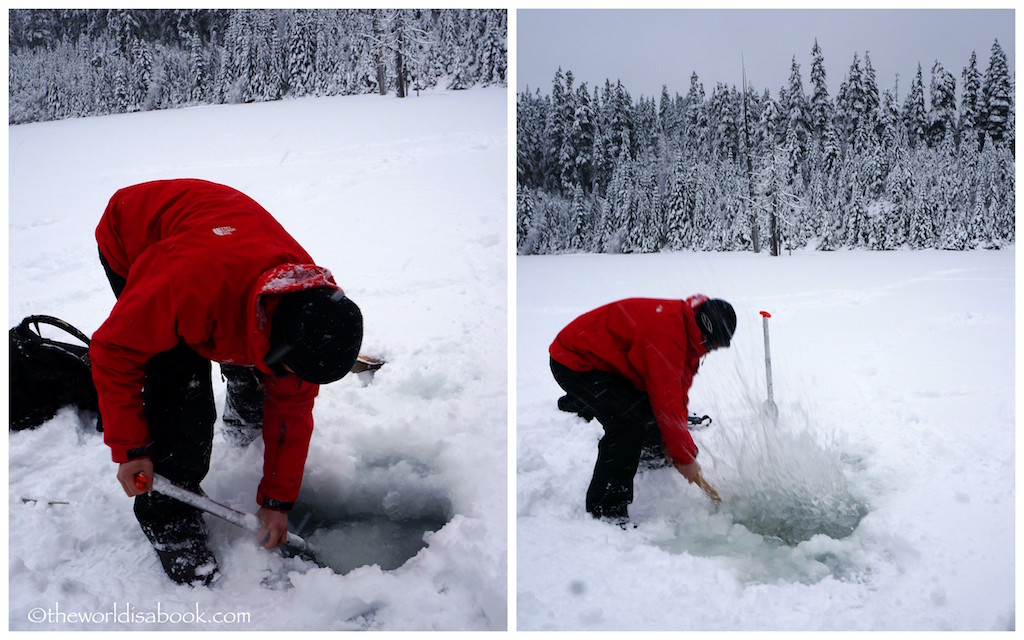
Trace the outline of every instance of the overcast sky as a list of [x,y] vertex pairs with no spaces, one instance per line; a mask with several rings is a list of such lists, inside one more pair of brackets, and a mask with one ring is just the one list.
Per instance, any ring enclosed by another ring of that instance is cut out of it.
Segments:
[[695,71],[709,96],[718,82],[742,87],[741,53],[749,83],[761,93],[767,88],[774,98],[787,83],[794,55],[800,70],[805,93],[810,93],[811,52],[816,37],[822,50],[829,92],[833,100],[857,53],[863,69],[864,53],[868,51],[880,91],[893,87],[899,74],[899,99],[901,103],[920,62],[927,99],[932,65],[937,60],[955,77],[959,96],[962,69],[969,63],[971,51],[976,51],[978,72],[985,74],[995,39],[1007,55],[1010,74],[1014,73],[1014,11],[1010,9],[961,10],[941,9],[882,10],[688,9],[654,10],[577,9],[571,10],[519,10],[517,14],[516,73],[517,91],[540,89],[542,94],[549,94],[556,69],[571,70],[577,83],[585,81],[591,87],[620,79],[635,100],[642,95],[659,97],[664,84],[671,94],[687,94],[691,73]]

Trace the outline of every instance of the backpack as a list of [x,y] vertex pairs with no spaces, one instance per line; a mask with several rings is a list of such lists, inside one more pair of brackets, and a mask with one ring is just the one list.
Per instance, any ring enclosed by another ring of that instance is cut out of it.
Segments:
[[[93,383],[88,353],[90,341],[86,335],[65,321],[47,315],[32,315],[10,330],[10,430],[21,430],[35,428],[52,418],[60,408],[70,405],[98,414],[97,392]],[[42,323],[63,330],[84,344],[73,344],[43,337],[39,327]],[[103,431],[98,421],[96,430]]]

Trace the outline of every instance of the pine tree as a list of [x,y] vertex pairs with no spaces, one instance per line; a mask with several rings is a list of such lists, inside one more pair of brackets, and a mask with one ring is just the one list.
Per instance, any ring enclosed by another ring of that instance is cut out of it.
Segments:
[[864,57],[863,88],[865,105],[864,109],[865,127],[869,130],[873,131],[878,135],[879,116],[879,112],[881,101],[880,93],[877,84],[875,71],[871,62],[869,52],[865,50]]
[[316,41],[313,27],[314,15],[310,10],[298,10],[293,14],[287,50],[288,85],[290,95],[297,97],[314,94],[316,90],[315,65],[316,53]]
[[831,127],[834,110],[828,91],[823,56],[816,38],[812,52],[812,61],[811,74],[812,94],[810,102],[810,117],[811,131],[819,140],[823,140],[827,127]]
[[738,158],[739,151],[740,113],[741,103],[734,99],[728,88],[722,83],[718,83],[710,98],[708,119],[715,124],[712,133],[712,148],[716,157],[734,160]]
[[955,79],[949,72],[944,69],[940,62],[936,61],[933,66],[930,89],[930,100],[931,108],[928,114],[928,137],[930,145],[934,147],[939,145],[948,133],[955,133],[956,113]]
[[506,14],[504,10],[491,9],[479,11],[479,14],[483,16],[485,23],[481,40],[479,44],[481,51],[481,66],[479,75],[480,81],[484,86],[505,84],[507,75],[507,56],[506,35],[507,31]]
[[517,95],[517,134],[516,138],[517,164],[517,183],[522,186],[539,187],[544,183],[544,126],[547,120],[547,101],[538,94],[532,96],[528,90]]
[[936,207],[932,188],[928,183],[915,182],[915,190],[911,198],[911,206],[907,236],[907,243],[910,248],[919,249],[928,247],[933,237],[932,222],[935,215]]
[[595,142],[595,123],[596,115],[592,106],[587,86],[583,82],[576,91],[573,118],[569,133],[570,147],[572,151],[572,169],[571,184],[582,186],[588,191],[593,191],[593,184],[595,172],[594,150]]
[[[577,107],[577,94],[574,86],[574,77],[571,71],[566,71],[565,76],[565,88],[559,86],[557,94],[553,91],[553,108],[556,121],[552,131],[558,144],[557,153],[557,183],[562,194],[570,194],[577,178],[576,166],[577,152],[574,127],[576,123]],[[582,137],[582,133],[577,134]]]
[[679,123],[675,109],[672,100],[669,95],[667,86],[663,84],[658,106],[658,120],[661,136],[666,140],[674,140],[678,138],[679,134]]
[[610,133],[608,129],[608,123],[605,117],[606,110],[605,106],[600,100],[599,90],[595,87],[591,102],[594,114],[594,143],[593,148],[594,192],[601,197],[606,193],[614,169],[615,157],[612,152]]
[[691,73],[690,84],[685,100],[684,121],[683,125],[684,135],[684,149],[695,155],[705,155],[710,153],[710,142],[707,132],[707,115],[705,109],[705,95],[703,86],[700,82],[696,73]]
[[[561,193],[564,188],[563,176],[569,172],[565,165],[568,154],[565,149],[567,144],[568,124],[567,120],[569,109],[566,96],[565,75],[560,67],[556,72],[552,82],[551,98],[551,107],[547,112],[544,134],[545,170],[544,187],[549,190]],[[573,84],[570,71],[569,78],[569,85]]]
[[585,194],[581,185],[575,185],[573,192],[571,206],[571,223],[568,247],[572,252],[583,252],[590,246],[589,231],[589,213]]
[[981,142],[983,134],[979,130],[981,122],[981,75],[977,68],[976,53],[972,51],[968,66],[964,68],[961,75],[962,81],[962,94],[959,123],[964,139],[972,138],[975,146]]
[[803,91],[800,69],[794,57],[791,63],[791,71],[787,93],[789,104],[788,113],[783,114],[786,119],[786,125],[785,146],[790,150],[789,157],[790,168],[787,183],[792,184],[798,175],[801,179],[801,187],[809,181],[809,169],[806,164],[811,134],[811,113],[810,106]]
[[678,250],[691,247],[694,233],[693,226],[693,216],[696,205],[695,198],[696,189],[694,171],[681,154],[676,157],[671,178],[668,198],[666,204],[666,245],[671,250]]
[[982,122],[984,131],[997,145],[1012,137],[1010,117],[1012,100],[1012,89],[1008,71],[1006,55],[996,39],[992,47],[989,65],[985,73],[982,88]]
[[837,98],[836,109],[837,132],[841,140],[857,149],[858,132],[864,130],[864,122],[867,106],[861,69],[858,55],[855,53],[850,69],[844,81],[841,85]]
[[903,148],[898,148],[895,154],[894,162],[886,179],[887,198],[891,205],[890,216],[892,220],[892,231],[890,235],[890,243],[894,248],[900,246],[907,240],[915,190],[915,176],[908,165],[907,150]]
[[899,143],[901,126],[899,111],[894,93],[886,89],[883,93],[878,113],[878,128],[879,134],[878,143],[888,156],[886,165],[891,167],[893,156]]
[[132,66],[129,81],[129,101],[132,110],[150,108],[147,104],[148,97],[153,74],[153,63],[149,45],[137,40],[133,43]]
[[207,82],[207,72],[201,44],[198,34],[189,33],[184,36],[188,52],[188,78],[189,84],[188,99],[192,102],[201,102],[204,98],[204,93]]
[[610,101],[606,99],[605,104],[609,110],[608,129],[610,133],[611,149],[614,158],[626,157],[631,158],[635,157],[633,152],[634,130],[633,105],[632,98],[621,82],[617,80]]
[[522,254],[527,254],[532,253],[531,248],[527,244],[528,238],[533,227],[535,216],[535,204],[533,198],[529,189],[525,187],[517,187],[517,253]]
[[918,63],[916,74],[903,107],[903,119],[907,134],[907,139],[911,149],[926,143],[927,129],[927,119],[924,101],[924,94],[921,67]]
[[599,251],[606,253],[619,253],[623,252],[626,221],[623,213],[628,210],[631,194],[631,178],[628,174],[632,169],[632,162],[623,157],[621,162],[617,163],[612,174],[601,209],[602,211],[598,242]]

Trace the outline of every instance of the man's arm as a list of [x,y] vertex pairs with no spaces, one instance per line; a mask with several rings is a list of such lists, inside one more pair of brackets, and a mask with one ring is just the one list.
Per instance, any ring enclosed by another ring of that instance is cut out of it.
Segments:
[[256,538],[263,547],[272,548],[285,542],[288,531],[287,515],[298,497],[313,427],[312,408],[320,386],[303,381],[296,375],[279,376],[267,375],[264,379],[263,425],[264,453],[264,473],[257,492],[257,502],[261,505],[257,515],[262,526]]
[[686,398],[691,378],[685,370],[685,350],[676,342],[669,340],[659,340],[657,334],[647,338],[641,346],[646,386],[651,405],[667,450],[675,463],[686,465],[694,462],[698,452],[687,425],[687,415]]
[[[153,355],[171,349],[177,344],[176,313],[165,271],[155,264],[156,256],[148,252],[133,269],[134,277],[130,279],[110,315],[92,337],[89,351],[93,380],[97,390],[100,411],[104,426],[104,441],[111,449],[113,461],[122,463],[148,455],[149,434],[148,423],[143,412],[143,390],[146,364]],[[136,274],[148,274],[142,278]]]

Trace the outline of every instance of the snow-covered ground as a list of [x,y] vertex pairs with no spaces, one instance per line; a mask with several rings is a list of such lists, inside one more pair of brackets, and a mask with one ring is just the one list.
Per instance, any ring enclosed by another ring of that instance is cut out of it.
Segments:
[[[517,625],[520,630],[1003,630],[1015,627],[1014,249],[984,252],[799,252],[789,256],[689,253],[636,256],[544,256],[517,258]],[[732,301],[740,319],[732,348],[707,355],[691,391],[691,411],[715,417],[712,427],[694,433],[705,474],[723,496],[720,510],[672,469],[640,472],[631,514],[638,527],[626,530],[590,518],[582,507],[602,429],[554,406],[561,393],[548,368],[547,347],[557,332],[577,315],[609,301],[630,296],[684,297],[698,291]],[[762,310],[769,310],[772,369],[780,424],[768,429],[758,417],[766,396]],[[840,508],[858,525],[847,536]]]
[[[10,127],[9,327],[31,314],[54,314],[92,334],[115,302],[97,259],[93,230],[111,194],[120,187],[151,179],[193,176],[229,184],[249,194],[275,215],[362,308],[366,327],[363,351],[389,361],[368,386],[354,375],[322,389],[314,413],[316,424],[300,500],[337,515],[377,522],[427,521],[443,528],[426,536],[426,546],[403,564],[381,546],[384,529],[368,529],[346,537],[330,551],[370,562],[342,575],[304,560],[261,550],[240,528],[207,518],[224,577],[210,589],[176,586],[166,578],[114,478],[116,470],[101,436],[69,409],[35,431],[9,434],[9,628],[25,630],[167,629],[198,630],[288,629],[499,630],[507,628],[507,92],[502,88],[428,93],[412,98],[357,96],[183,109]],[[206,493],[241,510],[256,511],[254,496],[261,469],[262,443],[240,450],[229,445],[218,428]],[[218,407],[223,403],[224,384],[214,375]]]

